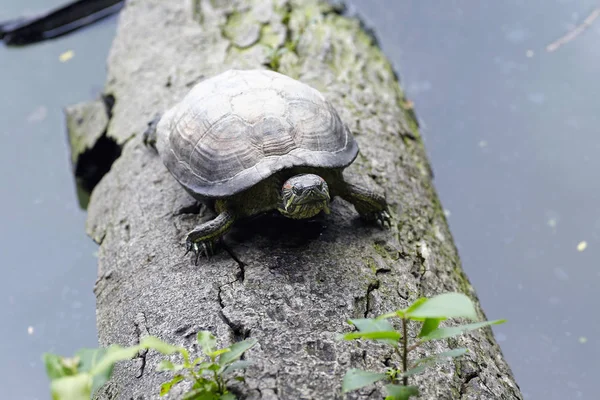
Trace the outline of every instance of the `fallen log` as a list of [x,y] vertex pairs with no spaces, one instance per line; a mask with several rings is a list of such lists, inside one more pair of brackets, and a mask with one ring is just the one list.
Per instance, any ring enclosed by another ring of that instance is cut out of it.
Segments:
[[[478,304],[476,294],[463,271],[436,193],[417,123],[390,64],[358,20],[347,17],[337,8],[318,0],[177,1],[129,1],[121,13],[118,31],[109,59],[105,98],[111,99],[109,108],[85,107],[86,112],[68,113],[71,141],[89,153],[91,139],[84,140],[86,121],[96,108],[110,117],[103,133],[94,135],[123,147],[119,157],[92,192],[86,232],[100,245],[98,280],[95,288],[100,345],[131,345],[147,334],[193,350],[197,330],[212,331],[224,345],[250,336],[259,342],[246,355],[255,365],[246,372],[246,382],[235,388],[241,399],[341,399],[341,378],[349,368],[380,370],[399,359],[390,349],[368,343],[339,341],[336,336],[352,329],[346,322],[350,318],[372,317],[407,306],[419,297],[451,291],[465,292]],[[178,186],[156,155],[142,145],[141,134],[154,115],[177,103],[196,82],[231,68],[272,68],[317,88],[332,102],[359,142],[360,155],[347,171],[350,177],[386,192],[392,215],[392,229],[386,230],[361,222],[351,204],[335,199],[330,216],[316,222],[296,222],[268,215],[242,224],[225,238],[226,250],[195,267],[193,255],[184,256],[184,234],[209,213]],[[423,399],[521,399],[520,391],[489,329],[425,347],[423,352],[444,351],[451,347],[466,347],[471,351],[457,362],[436,366],[414,379]],[[160,384],[170,377],[155,370],[162,356],[147,351],[132,362],[118,364],[112,380],[99,391],[98,399],[158,398]],[[381,388],[366,388],[345,398],[383,399]]]

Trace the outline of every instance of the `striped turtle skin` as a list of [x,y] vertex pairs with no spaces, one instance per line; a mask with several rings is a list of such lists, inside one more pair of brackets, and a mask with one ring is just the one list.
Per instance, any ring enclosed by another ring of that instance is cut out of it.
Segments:
[[319,91],[303,83],[276,72],[265,70],[230,70],[197,84],[183,99],[162,117],[157,127],[156,147],[165,165],[178,182],[197,197],[216,198],[227,197],[245,190],[283,169],[298,167],[343,168],[352,163],[358,152],[358,146],[347,127],[343,124],[337,112]]

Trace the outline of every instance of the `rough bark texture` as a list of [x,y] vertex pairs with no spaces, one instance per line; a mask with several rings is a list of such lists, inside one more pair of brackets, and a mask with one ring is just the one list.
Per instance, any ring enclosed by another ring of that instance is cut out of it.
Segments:
[[[338,341],[337,335],[351,330],[347,318],[370,317],[406,306],[419,297],[459,290],[478,300],[461,267],[442,209],[437,199],[422,142],[390,64],[357,20],[346,18],[326,3],[315,0],[194,0],[130,0],[121,14],[117,37],[111,50],[106,94],[115,98],[106,135],[123,146],[122,154],[94,190],[89,208],[87,231],[99,245],[99,278],[95,287],[100,344],[134,344],[147,333],[193,350],[197,330],[211,330],[223,345],[251,336],[260,343],[246,354],[256,365],[246,372],[247,382],[234,388],[243,399],[341,399],[341,378],[350,367],[379,370],[400,361],[387,347],[367,343]],[[195,82],[230,68],[264,68],[271,67],[318,88],[333,103],[358,140],[361,154],[348,171],[350,177],[385,191],[393,214],[393,229],[385,230],[362,223],[351,205],[337,198],[330,215],[319,222],[297,222],[268,215],[242,224],[224,240],[231,252],[224,251],[195,267],[191,255],[182,258],[184,234],[206,215],[169,175],[157,156],[143,147],[140,134],[153,116],[179,100]],[[415,379],[424,399],[521,399],[520,392],[489,329],[474,334],[427,346],[420,355],[463,345],[471,350],[461,361],[437,366]],[[160,384],[170,378],[168,374],[154,371],[162,356],[149,351],[132,362],[119,364],[111,383],[102,389],[99,398],[140,399],[158,398]],[[345,398],[383,399],[381,388],[372,386]]]

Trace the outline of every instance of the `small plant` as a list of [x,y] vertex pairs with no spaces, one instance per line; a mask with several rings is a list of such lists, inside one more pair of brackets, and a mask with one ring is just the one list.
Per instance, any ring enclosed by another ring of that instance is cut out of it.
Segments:
[[95,391],[110,379],[114,366],[117,362],[130,359],[136,356],[140,350],[154,349],[165,354],[172,354],[177,348],[166,343],[155,337],[145,337],[137,346],[125,347],[114,345],[104,348],[91,349],[87,348],[79,350],[74,357],[68,358],[49,353],[42,355],[47,374],[51,381],[51,394],[53,400],[88,400]]
[[279,47],[271,48],[267,56],[267,64],[270,69],[274,71],[278,71],[280,67],[280,62],[283,56],[287,53],[294,53],[296,50],[298,39],[292,41],[286,42],[283,47]]
[[[191,390],[182,397],[187,400],[235,400],[235,396],[227,391],[225,377],[237,370],[243,369],[249,365],[249,361],[238,361],[243,353],[256,344],[256,339],[248,339],[219,350],[214,350],[216,339],[210,332],[202,331],[198,333],[198,341],[205,355],[209,357],[210,362],[203,362],[203,358],[198,358],[191,363],[188,351],[184,348],[171,345],[155,337],[149,336],[142,339],[138,345],[127,347],[116,345],[105,348],[79,350],[74,357],[68,358],[49,353],[42,355],[48,376],[51,381],[51,394],[53,400],[89,400],[96,390],[110,379],[115,363],[133,358],[142,350],[152,349],[166,355],[177,353],[181,354],[185,363],[176,365],[164,359],[159,366],[159,370],[186,371],[188,376],[194,382]],[[161,396],[165,395],[177,383],[185,379],[185,375],[177,374],[173,379],[161,386]],[[243,380],[240,376],[234,379]]]
[[[227,390],[227,383],[234,372],[244,369],[250,365],[250,361],[239,360],[243,353],[257,343],[256,339],[247,339],[233,344],[228,348],[216,349],[216,338],[209,331],[200,331],[197,335],[197,339],[204,355],[191,362],[188,351],[182,348],[178,350],[183,359],[183,364],[174,364],[166,359],[159,364],[159,370],[165,370],[177,372],[171,381],[164,383],[161,387],[160,395],[164,396],[171,390],[173,386],[187,378],[193,382],[192,388],[183,396],[182,400],[236,400],[236,396]],[[236,376],[232,379],[243,381],[244,377]]]
[[[458,293],[447,293],[430,298],[420,298],[407,308],[390,313],[382,315],[374,319],[357,319],[348,321],[359,330],[342,336],[344,340],[366,339],[388,344],[393,347],[401,360],[401,365],[395,368],[387,368],[385,372],[376,372],[353,369],[349,370],[344,377],[342,387],[344,393],[355,390],[382,380],[388,381],[385,387],[387,394],[386,400],[406,400],[413,396],[419,396],[418,387],[408,385],[409,377],[423,372],[428,365],[449,360],[467,353],[467,349],[462,348],[456,349],[415,360],[409,360],[409,353],[429,341],[450,338],[469,331],[492,325],[504,323],[505,320],[486,321],[451,327],[439,327],[441,322],[450,318],[467,318],[471,320],[476,320],[477,316],[475,308],[472,302],[466,295]],[[421,324],[420,331],[413,343],[409,343],[408,330],[408,321],[414,321]],[[387,319],[399,318],[401,323],[401,331],[397,331]]]

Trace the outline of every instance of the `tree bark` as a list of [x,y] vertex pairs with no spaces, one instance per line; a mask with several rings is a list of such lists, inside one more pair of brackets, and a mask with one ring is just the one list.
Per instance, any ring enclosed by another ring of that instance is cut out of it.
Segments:
[[[386,366],[402,362],[388,347],[369,343],[339,341],[338,334],[350,331],[347,319],[370,317],[402,308],[420,297],[451,291],[465,292],[478,304],[475,292],[461,268],[459,258],[432,183],[431,173],[415,119],[388,61],[358,20],[343,16],[338,9],[318,0],[171,0],[130,0],[124,9],[109,59],[106,93],[114,102],[105,136],[123,147],[120,156],[92,192],[87,223],[88,234],[99,244],[99,277],[95,288],[100,345],[132,345],[148,334],[195,351],[195,332],[211,330],[223,345],[251,336],[259,341],[245,356],[254,363],[235,390],[243,399],[341,399],[341,378],[350,367],[383,371]],[[196,82],[230,68],[272,68],[318,88],[332,102],[359,142],[360,155],[347,171],[349,177],[385,192],[392,212],[392,229],[386,230],[361,222],[352,206],[340,199],[333,201],[331,214],[317,222],[292,221],[274,216],[259,217],[241,224],[225,238],[226,250],[195,267],[191,254],[183,258],[185,233],[209,214],[176,183],[156,155],[141,144],[141,134],[152,117],[177,102]],[[420,387],[422,399],[521,399],[521,394],[490,330],[483,330],[455,339],[431,344],[419,352],[420,356],[461,346],[471,350],[460,361],[436,366],[410,381]],[[132,361],[119,364],[110,383],[100,390],[99,398],[158,399],[160,384],[170,379],[170,374],[155,370],[162,357],[151,350]],[[376,385],[345,396],[352,399],[383,399],[382,389]],[[70,123],[72,137],[86,134]]]

